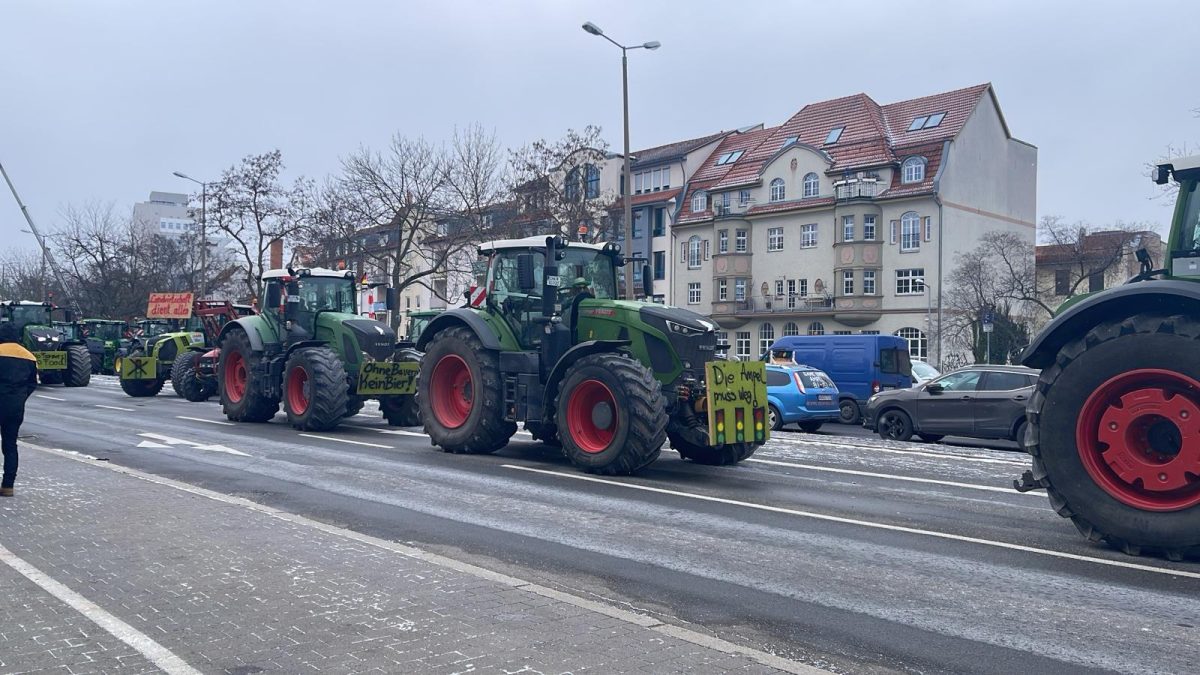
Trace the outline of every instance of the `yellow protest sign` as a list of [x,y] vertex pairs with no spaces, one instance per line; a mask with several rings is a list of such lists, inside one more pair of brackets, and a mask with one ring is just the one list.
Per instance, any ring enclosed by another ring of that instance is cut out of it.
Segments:
[[358,385],[355,392],[358,395],[389,395],[414,394],[416,390],[416,379],[421,365],[415,362],[366,361],[360,364],[358,376]]
[[730,443],[764,443],[769,437],[769,426],[767,420],[766,366],[763,362],[715,361],[705,364],[707,392],[709,438],[714,445]]
[[68,366],[68,355],[66,351],[39,351],[41,352],[33,352],[37,360],[38,368],[43,371],[48,370],[65,370]]

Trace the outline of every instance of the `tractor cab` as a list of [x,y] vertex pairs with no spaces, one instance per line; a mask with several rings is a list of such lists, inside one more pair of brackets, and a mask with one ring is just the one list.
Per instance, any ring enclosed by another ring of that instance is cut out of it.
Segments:
[[[262,275],[266,286],[267,310],[265,314],[282,325],[285,344],[331,337],[335,325],[348,318],[357,318],[357,293],[355,277],[353,271],[341,271],[322,268],[306,268],[304,269],[273,270]],[[326,313],[331,316],[321,319]]]
[[53,304],[46,302],[22,301],[11,301],[0,305],[0,321],[13,323],[20,333],[23,344],[32,351],[57,350],[62,345],[74,339],[66,337],[52,319]]
[[1200,186],[1200,155],[1178,159],[1155,167],[1152,176],[1156,183],[1165,185],[1172,177],[1178,183],[1178,193],[1169,245],[1168,260],[1165,268],[1168,276],[1193,279],[1200,279]]

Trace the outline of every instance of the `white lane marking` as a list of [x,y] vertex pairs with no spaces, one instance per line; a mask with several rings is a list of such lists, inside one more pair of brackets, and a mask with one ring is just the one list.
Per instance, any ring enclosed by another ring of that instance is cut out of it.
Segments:
[[94,407],[120,411],[133,412],[136,410],[122,407],[105,405],[99,404],[94,404]]
[[906,481],[997,492],[1015,495],[1025,495],[1044,498],[1043,494],[1031,492],[1021,493],[1010,487],[1007,488],[924,478],[879,473],[786,462],[752,458],[745,461],[777,466],[798,468],[807,470],[827,472],[867,477]]
[[427,438],[429,438],[428,434],[420,432],[415,432],[403,430],[391,429],[377,429],[375,430],[386,434]]
[[503,463],[504,468],[632,489],[748,508],[825,521],[889,531],[920,535],[1011,550],[1033,553],[1046,556],[1181,577],[1200,579],[1200,572],[1191,572],[1080,555],[1023,545],[923,529],[869,521],[730,499],[602,479],[580,474],[571,474]]
[[300,433],[299,436],[318,439],[345,443],[378,448],[389,449],[394,449],[393,446],[357,441],[341,438],[304,433]]
[[178,656],[149,637],[58,581],[50,577],[0,545],[0,560],[57,599],[72,608],[119,640],[138,651],[160,669],[173,675],[199,675],[199,671],[190,666]]
[[176,418],[179,419],[208,423],[213,424],[229,426],[235,426],[236,424],[231,422],[184,416],[177,415]]
[[63,402],[67,401],[67,399],[41,394],[35,394],[36,397]]
[[[170,446],[179,445],[183,445],[199,449],[241,456],[249,457],[249,454],[220,444],[204,444],[193,441],[187,440],[150,432],[144,432],[137,435],[148,438],[156,439],[165,443]],[[156,447],[139,444],[139,447]]]
[[823,448],[833,448],[860,449],[895,454],[916,455],[941,459],[971,461],[978,462],[1022,466],[1026,466],[1028,461],[971,456],[910,450],[904,450],[867,445],[849,444],[832,442],[828,443],[822,443],[810,441],[804,441],[780,438],[774,439],[786,444],[788,443],[800,445],[814,445]]

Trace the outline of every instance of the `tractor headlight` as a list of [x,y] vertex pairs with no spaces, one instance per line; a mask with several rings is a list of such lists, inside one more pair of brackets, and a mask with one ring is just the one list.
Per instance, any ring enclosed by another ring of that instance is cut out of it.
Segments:
[[701,334],[705,332],[704,330],[690,327],[671,321],[667,320],[666,323],[670,332],[686,336],[691,335]]
[[37,336],[36,339],[39,342],[45,342],[46,340],[46,338],[42,336]]

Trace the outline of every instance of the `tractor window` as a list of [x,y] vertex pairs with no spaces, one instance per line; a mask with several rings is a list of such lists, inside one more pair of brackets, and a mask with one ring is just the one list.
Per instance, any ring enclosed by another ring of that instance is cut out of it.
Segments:
[[173,331],[170,323],[163,321],[147,321],[140,324],[143,333],[143,337],[152,337]]
[[593,249],[577,248],[568,248],[558,264],[559,274],[563,284],[559,287],[560,301],[565,307],[575,294],[581,291],[583,286],[597,299],[612,299],[616,297],[616,284],[612,260],[610,256]]
[[118,324],[98,323],[100,324],[88,324],[87,329],[90,337],[106,341],[118,341],[123,338],[124,329],[122,325]]
[[355,303],[355,294],[352,281],[344,277],[302,277],[299,286],[299,295],[301,302],[300,311],[313,313],[322,310],[351,314],[356,314]]
[[1180,186],[1180,194],[1179,199],[1187,200],[1182,212],[1181,233],[1180,243],[1174,249],[1178,251],[1187,251],[1200,250],[1200,193],[1197,189],[1198,182],[1192,181]]
[[[543,272],[545,257],[544,252],[521,250],[510,250],[496,253],[492,265],[489,294],[487,300],[490,306],[496,307],[517,338],[523,348],[530,349],[541,343],[541,327],[533,322],[533,318],[541,314]],[[517,269],[517,256],[526,253],[532,253],[535,287],[528,293],[521,291]]]
[[51,325],[50,309],[42,305],[16,305],[10,307],[6,314],[10,314],[10,320],[16,324],[17,328],[23,330],[26,326],[35,325],[43,325],[47,326]]

